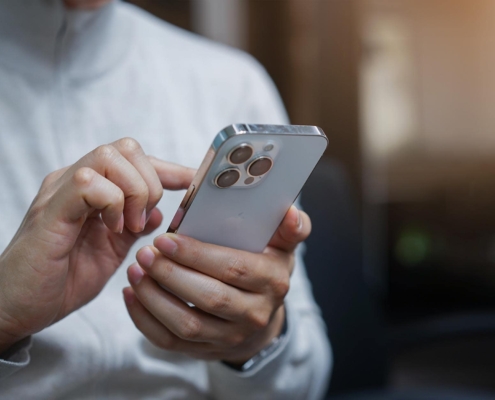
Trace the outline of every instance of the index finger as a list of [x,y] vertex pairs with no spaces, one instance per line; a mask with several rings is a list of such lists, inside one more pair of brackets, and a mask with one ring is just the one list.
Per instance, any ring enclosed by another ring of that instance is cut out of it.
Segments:
[[[112,145],[102,145],[84,156],[69,168],[64,175],[70,180],[78,177],[78,170],[79,171],[89,168],[117,186],[123,191],[125,197],[124,210],[124,218],[126,227],[134,232],[140,232],[144,229],[146,214],[146,208],[148,201],[149,194],[148,187],[142,176],[130,161],[125,157]],[[86,174],[79,174],[84,177]]]
[[151,165],[153,166],[164,189],[175,190],[187,189],[190,185],[196,173],[195,169],[164,161],[153,156],[148,156]]

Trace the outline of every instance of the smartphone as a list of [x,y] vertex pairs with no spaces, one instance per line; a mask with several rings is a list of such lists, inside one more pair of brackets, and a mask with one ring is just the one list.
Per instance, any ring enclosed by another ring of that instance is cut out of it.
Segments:
[[252,252],[262,252],[265,248],[327,147],[328,139],[320,128],[312,126],[236,124],[227,127],[217,134],[169,227],[168,232],[181,234],[205,242]]

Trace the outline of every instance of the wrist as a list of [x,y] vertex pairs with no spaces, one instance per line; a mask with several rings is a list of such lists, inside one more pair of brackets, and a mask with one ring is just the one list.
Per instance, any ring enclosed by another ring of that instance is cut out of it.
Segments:
[[[12,329],[12,324],[8,322],[13,320],[9,315],[9,313],[4,306],[5,304],[0,295],[0,355],[1,355],[10,349],[14,345],[21,340],[30,335],[28,334],[24,335],[24,336],[16,334],[17,332],[14,333]],[[5,293],[2,287],[1,289],[1,293]]]
[[8,328],[8,324],[6,327],[5,320],[1,317],[2,311],[1,304],[0,307],[0,356],[6,352],[19,341],[30,335],[26,334],[25,336],[13,334]]
[[285,334],[286,328],[287,328],[285,307],[282,305],[277,311],[268,326],[264,331],[263,337],[255,342],[245,354],[238,358],[230,360],[224,360],[224,363],[236,369],[242,370],[242,367],[249,361],[250,361],[264,350],[270,347],[281,335]]
[[[12,245],[0,257],[0,355],[2,355],[18,343],[29,337],[34,333],[41,331],[43,327],[33,330],[28,322],[32,319],[36,320],[36,318],[39,314],[36,308],[32,306],[31,301],[25,301],[32,296],[26,296],[26,292],[30,289],[21,283],[13,272],[23,269],[14,253],[24,250],[15,246],[20,242],[18,241]],[[32,318],[25,318],[26,310],[34,317]],[[24,290],[18,290],[21,286]],[[6,278],[10,278],[11,282]]]

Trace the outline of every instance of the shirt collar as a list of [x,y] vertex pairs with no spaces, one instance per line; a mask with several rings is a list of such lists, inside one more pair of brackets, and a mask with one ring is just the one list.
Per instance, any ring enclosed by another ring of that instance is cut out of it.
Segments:
[[1,0],[0,5],[0,65],[5,65],[18,71],[36,75],[52,74],[58,70],[69,79],[84,79],[101,75],[121,62],[129,47],[132,27],[118,9],[119,4],[115,1],[96,10],[67,10],[63,5],[61,0]]

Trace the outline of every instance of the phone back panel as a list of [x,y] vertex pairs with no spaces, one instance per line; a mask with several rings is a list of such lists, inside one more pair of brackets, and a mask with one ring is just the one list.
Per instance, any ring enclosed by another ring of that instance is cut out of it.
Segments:
[[[298,126],[248,125],[235,125],[227,128],[218,134],[186,196],[192,195],[182,205],[185,209],[178,211],[182,218],[178,229],[171,230],[205,242],[252,252],[262,252],[275,232],[291,205],[294,201],[325,150],[327,143],[326,137],[319,128]],[[254,155],[245,164],[235,166],[241,170],[241,177],[238,182],[239,186],[220,188],[215,185],[215,179],[220,172],[232,166],[228,160],[229,153],[238,146],[247,143],[254,148]],[[242,184],[249,176],[246,172],[247,167],[252,160],[259,156],[269,156],[274,161],[271,170],[265,175],[249,185]],[[270,151],[263,150],[272,147]]]

